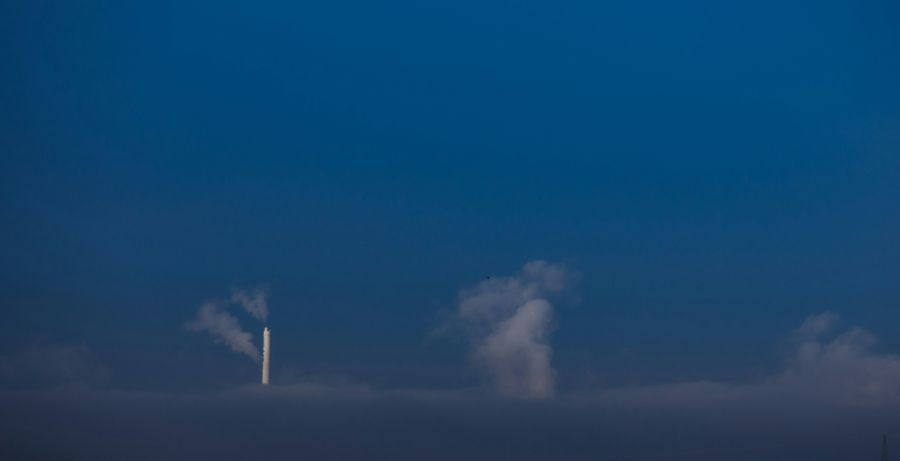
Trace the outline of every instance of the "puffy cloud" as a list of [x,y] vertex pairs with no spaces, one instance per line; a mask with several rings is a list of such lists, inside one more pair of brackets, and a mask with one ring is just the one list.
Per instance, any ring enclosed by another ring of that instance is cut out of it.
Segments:
[[794,335],[798,345],[789,359],[785,370],[768,385],[797,394],[797,398],[827,400],[850,403],[877,403],[900,402],[900,356],[873,353],[877,338],[871,333],[856,325],[830,339],[824,336],[837,320],[837,316],[828,313],[809,317]]
[[551,364],[552,349],[549,343],[554,311],[548,297],[561,292],[571,285],[578,276],[562,266],[549,264],[543,261],[528,262],[516,276],[489,278],[473,288],[461,291],[457,314],[466,326],[472,341],[474,360],[490,377],[500,393],[507,396],[527,398],[544,398],[554,394],[556,373]]
[[830,336],[839,320],[837,315],[827,312],[808,317],[792,334],[789,343],[793,345],[779,371],[766,378],[753,382],[730,383],[711,381],[700,381],[600,391],[592,394],[588,398],[614,403],[649,405],[659,404],[689,406],[729,403],[760,405],[764,406],[806,404],[818,406],[849,405],[860,406],[900,404],[900,357],[888,354],[879,354],[872,350],[878,339],[873,334],[858,326],[854,326]]
[[494,332],[485,337],[475,352],[477,358],[487,365],[500,392],[506,395],[534,397],[544,397],[554,393],[555,373],[550,362],[552,351],[547,341],[553,308],[548,302],[542,299],[535,299],[527,302],[518,308],[513,315],[499,324]]

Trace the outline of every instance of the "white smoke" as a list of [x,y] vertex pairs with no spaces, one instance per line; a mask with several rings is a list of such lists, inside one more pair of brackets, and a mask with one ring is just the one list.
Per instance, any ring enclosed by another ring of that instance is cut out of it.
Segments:
[[184,325],[190,331],[206,331],[213,337],[215,341],[226,345],[234,351],[248,356],[257,362],[261,359],[259,351],[252,341],[252,334],[244,331],[236,318],[221,309],[218,303],[214,301],[207,301],[199,307],[196,318]]
[[267,303],[269,291],[264,287],[260,286],[251,291],[234,289],[232,296],[231,301],[242,306],[248,313],[261,322],[265,322],[269,312]]
[[551,365],[552,349],[549,344],[554,310],[547,297],[562,292],[577,276],[562,266],[549,264],[543,261],[534,261],[525,264],[518,275],[486,279],[472,289],[463,291],[460,295],[458,310],[459,317],[469,329],[473,343],[473,358],[487,373],[501,394],[513,397],[530,398],[545,398],[553,395],[555,388],[555,371]]

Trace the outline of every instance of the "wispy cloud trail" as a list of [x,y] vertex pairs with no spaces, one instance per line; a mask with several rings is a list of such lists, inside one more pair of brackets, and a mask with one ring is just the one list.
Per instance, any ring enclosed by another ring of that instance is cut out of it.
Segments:
[[252,341],[252,334],[243,330],[237,318],[222,310],[218,303],[214,301],[207,301],[199,307],[196,317],[185,325],[188,330],[197,332],[205,331],[211,335],[215,341],[226,345],[234,351],[245,355],[256,361],[261,360],[259,351]]
[[231,301],[239,305],[255,318],[261,322],[265,322],[269,313],[268,304],[268,288],[261,286],[251,290],[243,290],[237,289],[233,290]]

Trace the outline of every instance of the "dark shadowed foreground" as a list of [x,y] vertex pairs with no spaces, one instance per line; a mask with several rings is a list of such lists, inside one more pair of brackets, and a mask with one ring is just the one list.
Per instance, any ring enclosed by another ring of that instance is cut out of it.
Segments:
[[508,459],[537,460],[796,460],[877,460],[881,433],[900,431],[900,407],[893,405],[832,405],[784,402],[753,405],[741,400],[704,404],[655,401],[647,404],[586,396],[563,397],[544,402],[499,400],[476,393],[377,391],[360,388],[335,389],[310,386],[249,388],[228,392],[198,395],[76,390],[12,391],[0,393],[0,460],[85,460],[108,459],[151,460],[247,459],[288,460],[485,460]]

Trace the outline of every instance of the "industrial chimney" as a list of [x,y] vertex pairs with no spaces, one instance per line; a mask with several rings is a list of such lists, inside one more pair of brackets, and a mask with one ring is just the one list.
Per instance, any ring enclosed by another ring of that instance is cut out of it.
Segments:
[[270,350],[270,330],[266,327],[264,328],[263,349],[262,378],[262,385],[269,385]]

